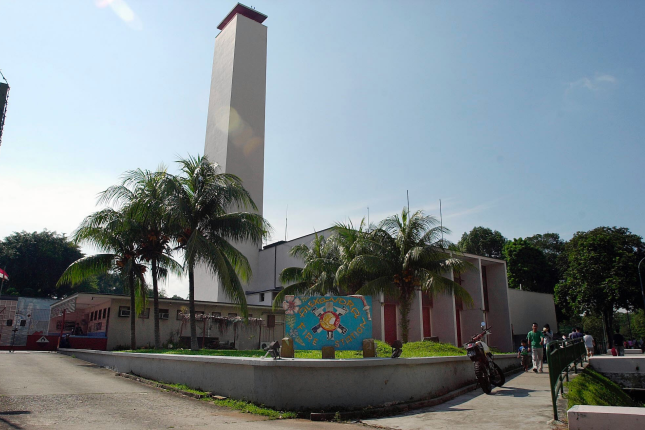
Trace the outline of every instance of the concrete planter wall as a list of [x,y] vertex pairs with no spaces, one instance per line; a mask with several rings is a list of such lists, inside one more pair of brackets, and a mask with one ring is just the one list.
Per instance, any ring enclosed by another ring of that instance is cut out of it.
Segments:
[[645,388],[645,355],[632,355],[628,356],[615,357],[611,356],[597,356],[589,358],[589,366],[623,388],[640,389]]
[[[471,361],[466,356],[396,359],[382,358],[347,360],[271,359],[172,355],[166,354],[128,353],[82,350],[60,349],[62,353],[125,373],[131,373],[154,380],[172,383],[180,383],[234,399],[241,399],[283,410],[357,409],[438,397],[476,382]],[[499,366],[506,371],[519,368],[519,360],[513,355],[500,355],[495,359]]]

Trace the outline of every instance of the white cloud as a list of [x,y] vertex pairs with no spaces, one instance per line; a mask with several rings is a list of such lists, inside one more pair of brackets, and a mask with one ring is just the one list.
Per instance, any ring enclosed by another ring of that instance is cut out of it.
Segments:
[[579,88],[586,89],[592,91],[597,91],[608,86],[613,85],[617,83],[617,79],[613,76],[608,74],[597,74],[592,78],[584,77],[572,82],[567,83],[567,93],[574,90]]

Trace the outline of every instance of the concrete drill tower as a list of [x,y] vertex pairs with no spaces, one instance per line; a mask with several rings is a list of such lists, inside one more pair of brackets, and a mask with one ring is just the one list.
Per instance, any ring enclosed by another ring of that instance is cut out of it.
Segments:
[[[217,27],[221,31],[216,37],[204,153],[211,161],[219,164],[223,172],[234,174],[240,177],[258,208],[258,213],[263,214],[264,148],[266,83],[267,29],[262,23],[267,17],[253,9],[238,3]],[[196,269],[195,284],[195,300],[231,302],[217,282],[204,268]],[[235,245],[248,259],[255,276],[257,276],[259,250],[261,244],[239,243]]]

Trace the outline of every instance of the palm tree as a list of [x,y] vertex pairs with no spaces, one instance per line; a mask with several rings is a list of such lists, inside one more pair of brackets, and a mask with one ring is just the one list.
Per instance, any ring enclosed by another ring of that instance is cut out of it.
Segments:
[[181,274],[181,265],[172,258],[171,237],[169,232],[167,205],[168,175],[164,166],[160,166],[156,172],[138,169],[126,172],[122,178],[121,184],[109,188],[101,194],[99,203],[116,204],[138,223],[140,236],[138,242],[137,252],[139,257],[150,265],[153,290],[154,340],[156,349],[161,348],[161,343],[159,321],[159,299],[158,280],[166,277],[169,271],[176,274]]
[[145,278],[146,266],[142,263],[137,251],[139,232],[139,226],[122,211],[118,211],[108,208],[95,213],[85,218],[72,237],[73,242],[93,245],[104,253],[81,258],[70,265],[65,271],[57,283],[57,286],[68,283],[75,285],[92,276],[107,273],[117,273],[124,280],[124,284],[130,295],[131,349],[136,349],[136,338],[135,327],[136,317],[145,306],[146,294],[146,285]]
[[191,341],[191,349],[198,350],[196,331],[194,293],[194,269],[197,264],[203,264],[218,280],[224,291],[233,302],[240,305],[242,314],[246,318],[248,314],[242,281],[247,283],[253,273],[246,257],[230,243],[254,242],[259,244],[269,228],[268,223],[257,213],[236,211],[240,209],[257,211],[257,207],[237,176],[219,172],[218,165],[210,163],[206,157],[190,157],[179,160],[182,175],[173,178],[169,183],[169,207],[170,221],[174,229],[174,236],[184,254],[184,269],[188,271],[189,285],[189,302]]
[[357,255],[350,264],[349,273],[357,272],[366,277],[366,283],[358,290],[358,294],[371,295],[383,293],[387,296],[398,300],[401,313],[401,326],[403,341],[408,342],[409,314],[415,291],[419,289],[431,295],[438,294],[452,294],[468,306],[474,302],[468,292],[457,283],[442,275],[453,272],[459,274],[473,266],[454,256],[458,252],[446,246],[447,242],[441,238],[442,233],[450,233],[447,228],[438,226],[436,218],[424,215],[420,210],[411,215],[404,207],[401,216],[395,215],[382,221],[377,228],[365,234],[364,239],[360,240],[356,250]]
[[289,255],[300,259],[304,262],[304,267],[289,267],[282,270],[279,277],[281,284],[290,284],[278,293],[274,299],[273,304],[274,309],[282,306],[285,296],[290,295],[319,295],[332,294],[339,295],[341,292],[336,281],[336,274],[342,263],[336,237],[332,236],[328,239],[316,233],[314,240],[309,245],[305,244],[296,245],[289,251]]

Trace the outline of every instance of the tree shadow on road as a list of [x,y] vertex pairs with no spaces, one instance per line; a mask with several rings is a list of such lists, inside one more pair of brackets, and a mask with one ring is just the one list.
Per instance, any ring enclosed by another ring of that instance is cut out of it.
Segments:
[[531,392],[535,392],[536,390],[527,389],[521,388],[500,388],[500,389],[493,391],[491,395],[500,396],[524,397],[529,397]]

